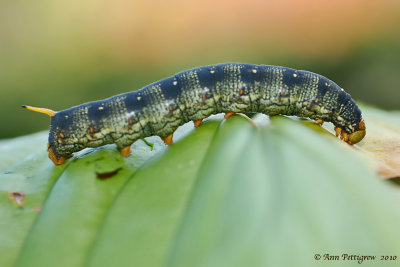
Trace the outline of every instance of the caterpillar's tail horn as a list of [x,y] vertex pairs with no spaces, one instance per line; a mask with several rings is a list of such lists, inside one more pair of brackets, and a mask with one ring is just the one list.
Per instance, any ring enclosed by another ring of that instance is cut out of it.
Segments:
[[55,116],[57,112],[50,109],[45,108],[31,107],[33,106],[22,105],[21,107],[37,112],[43,113],[49,115],[51,117]]

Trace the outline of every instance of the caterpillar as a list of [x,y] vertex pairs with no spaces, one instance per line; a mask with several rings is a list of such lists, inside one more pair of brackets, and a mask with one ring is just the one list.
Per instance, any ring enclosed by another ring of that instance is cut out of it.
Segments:
[[315,119],[317,124],[321,124],[325,121],[332,122],[335,126],[336,136],[351,145],[357,143],[363,139],[366,133],[366,127],[359,108],[351,96],[335,83],[324,76],[307,71],[278,66],[237,63],[225,63],[213,65],[203,66],[183,71],[172,76],[150,84],[137,91],[120,94],[106,99],[86,103],[57,112],[50,109],[27,106],[22,107],[49,115],[51,119],[48,146],[49,157],[55,165],[63,164],[73,153],[88,147],[97,147],[107,144],[115,143],[123,156],[129,156],[131,144],[139,139],[154,135],[160,136],[168,146],[172,143],[173,132],[181,125],[192,120],[197,128],[206,117],[217,113],[225,113],[226,118],[236,113],[263,113],[271,116],[281,114]]

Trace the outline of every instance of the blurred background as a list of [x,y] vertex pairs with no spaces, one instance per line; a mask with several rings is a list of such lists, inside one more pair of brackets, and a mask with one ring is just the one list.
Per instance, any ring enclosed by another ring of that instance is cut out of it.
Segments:
[[213,0],[191,1],[187,0],[101,1],[57,1],[53,0],[31,1],[23,0],[18,1],[1,1],[0,9],[0,138],[7,138],[47,129],[49,124],[49,117],[19,108],[23,104],[60,110],[89,101],[105,98],[116,94],[139,89],[148,84],[188,68],[225,62],[240,62],[284,66],[316,72],[330,78],[344,88],[358,101],[386,109],[400,109],[400,0],[342,0],[330,1],[308,0],[248,0],[244,1],[226,0]]

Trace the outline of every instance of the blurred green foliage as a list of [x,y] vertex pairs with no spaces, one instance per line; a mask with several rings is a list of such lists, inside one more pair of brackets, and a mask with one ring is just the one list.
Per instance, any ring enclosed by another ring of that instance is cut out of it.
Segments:
[[313,71],[326,76],[345,88],[355,99],[387,109],[399,109],[400,91],[398,87],[397,76],[400,71],[399,5],[393,1],[362,1],[346,2],[346,9],[342,9],[344,1],[323,4],[314,0],[307,0],[300,4],[293,0],[280,1],[272,5],[257,0],[234,5],[229,2],[195,1],[184,4],[176,0],[165,3],[156,0],[143,2],[133,1],[128,4],[118,1],[113,2],[83,3],[77,1],[63,2],[48,0],[32,3],[25,1],[0,3],[0,139],[29,133],[48,128],[49,117],[21,109],[20,105],[30,105],[60,110],[89,101],[105,98],[116,94],[139,89],[148,84],[188,68],[224,62],[242,62],[285,66]]

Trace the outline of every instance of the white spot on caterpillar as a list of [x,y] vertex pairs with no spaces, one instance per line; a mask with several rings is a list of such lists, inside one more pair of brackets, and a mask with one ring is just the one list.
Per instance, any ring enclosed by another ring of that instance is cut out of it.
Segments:
[[252,73],[255,73],[253,74],[257,73],[257,70],[256,69],[252,69]]
[[70,117],[67,115],[65,115],[65,119],[68,119]]
[[141,99],[140,95],[139,97],[138,95],[137,100],[140,101]]
[[103,110],[105,108],[101,106],[97,109],[99,110]]
[[173,85],[177,85],[179,83],[177,81],[173,81]]
[[297,74],[295,73],[294,72],[293,77],[297,77]]
[[215,73],[215,70],[210,70],[210,73],[213,74]]

